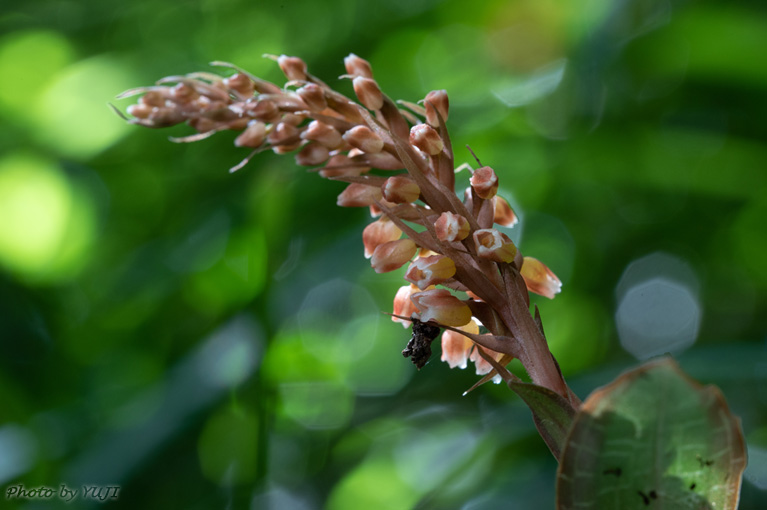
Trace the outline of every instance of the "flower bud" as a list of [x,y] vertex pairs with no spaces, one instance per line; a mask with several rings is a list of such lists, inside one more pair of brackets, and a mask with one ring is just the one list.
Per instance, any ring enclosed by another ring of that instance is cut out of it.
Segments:
[[372,69],[370,63],[366,60],[352,53],[343,59],[346,70],[349,75],[369,78],[373,79]]
[[518,218],[507,201],[500,196],[496,195],[493,199],[494,207],[494,222],[505,227],[513,227],[518,222]]
[[298,89],[297,92],[298,96],[304,101],[311,111],[316,112],[322,111],[327,108],[327,104],[322,87],[314,83],[309,83]]
[[147,104],[141,103],[130,105],[127,108],[127,113],[132,116],[139,119],[145,119],[149,117],[152,112],[153,107]]
[[439,127],[439,122],[437,114],[437,111],[442,118],[443,122],[447,121],[449,109],[449,102],[446,90],[434,90],[427,94],[424,101],[424,105],[426,112],[426,119],[428,124],[434,127]]
[[368,127],[364,125],[357,125],[344,133],[343,138],[349,145],[366,153],[380,153],[384,146],[384,143],[382,139]]
[[235,139],[235,146],[240,147],[258,147],[263,144],[266,136],[266,127],[263,122],[256,120],[251,120],[244,131]]
[[470,182],[472,187],[479,197],[485,199],[489,199],[496,195],[498,187],[498,180],[496,175],[492,168],[487,166],[483,166],[475,171],[471,177]]
[[[411,317],[413,313],[417,313],[417,310],[410,298],[412,294],[418,291],[418,288],[412,285],[407,285],[399,288],[395,296],[393,303],[393,314],[407,317]],[[401,323],[406,328],[410,326],[411,321],[405,320],[398,317],[392,317],[392,321]]]
[[139,102],[146,105],[156,107],[161,107],[165,106],[166,99],[168,94],[170,94],[170,88],[165,87],[161,90],[150,90],[140,97]]
[[464,326],[471,321],[471,312],[468,306],[463,302],[453,295],[446,289],[435,289],[416,293],[411,295],[411,299],[420,312],[420,319],[422,322],[435,321],[438,323],[454,327]]
[[369,167],[360,166],[345,154],[341,153],[337,153],[332,156],[323,169],[321,169],[319,173],[322,178],[329,178],[343,176],[360,175],[369,171]]
[[523,262],[520,272],[529,291],[543,296],[552,299],[561,291],[562,283],[558,278],[546,265],[534,258],[525,256]]
[[468,220],[462,216],[448,211],[442,213],[435,223],[436,234],[438,239],[445,242],[451,242],[460,241],[464,239],[469,235],[470,227]]
[[451,278],[455,275],[456,269],[455,263],[448,257],[441,255],[434,255],[426,257],[419,257],[411,264],[406,273],[405,278],[408,281],[416,285],[419,289],[423,290],[430,286],[439,284]]
[[395,223],[384,216],[378,220],[369,224],[363,231],[362,235],[364,247],[364,254],[365,258],[371,258],[375,250],[378,246],[388,242],[398,240],[402,233]]
[[304,61],[298,57],[290,57],[282,54],[277,60],[278,64],[283,72],[289,80],[297,80],[302,81],[307,79],[307,67]]
[[396,170],[403,169],[404,167],[403,163],[395,156],[390,153],[385,151],[370,153],[365,153],[365,160],[371,167],[383,170]]
[[337,205],[343,207],[361,207],[368,206],[381,199],[382,197],[380,188],[359,183],[351,183],[346,188],[337,198]]
[[274,146],[283,144],[299,135],[299,130],[295,125],[284,122],[279,122],[278,124],[274,125],[272,131],[267,135],[267,139],[270,144]]
[[340,133],[333,127],[320,121],[313,120],[301,134],[302,138],[309,140],[315,141],[330,149],[334,149],[340,146],[343,140]]
[[384,102],[383,95],[376,81],[371,78],[360,76],[358,76],[353,79],[353,88],[360,102],[367,108],[371,110],[380,110]]
[[420,197],[420,187],[410,178],[403,175],[397,175],[387,179],[381,188],[383,196],[387,201],[394,203],[408,203],[415,202]]
[[[479,353],[479,346],[477,346],[471,354],[470,360],[475,363],[476,371],[476,375],[485,375],[491,372],[495,368]],[[494,360],[498,361],[502,358],[503,354],[484,347],[481,348]],[[493,377],[493,383],[499,384],[501,380],[500,374]]]
[[419,124],[412,127],[410,131],[410,143],[417,148],[430,155],[437,155],[443,150],[444,144],[438,132],[432,127],[427,124]]
[[387,242],[376,247],[371,258],[371,265],[377,273],[389,272],[398,269],[410,260],[415,254],[417,250],[416,244],[411,239],[401,239]]
[[195,100],[199,97],[199,93],[190,85],[185,83],[179,83],[170,89],[171,96],[173,100],[179,103],[184,103]]
[[[467,361],[471,350],[474,345],[473,341],[467,337],[457,332],[449,330],[445,330],[442,335],[441,341],[442,349],[441,361],[446,361],[451,369],[457,367],[464,369],[467,367]],[[466,325],[458,328],[468,333],[479,334],[479,329],[478,324],[474,321],[470,321]]]
[[295,159],[297,164],[303,166],[313,166],[320,165],[329,159],[329,150],[321,144],[312,142],[305,145],[298,154],[296,154]]
[[264,99],[265,100],[249,101],[245,104],[244,110],[249,116],[267,123],[274,122],[280,118],[280,112],[278,106],[273,101]]
[[225,78],[224,83],[229,89],[234,91],[239,95],[246,98],[252,96],[255,90],[255,85],[251,79],[246,75],[242,73],[238,73],[226,79]]
[[479,257],[498,262],[509,263],[513,261],[516,255],[517,251],[516,247],[510,239],[504,234],[495,229],[482,229],[474,231],[473,238],[477,249],[477,253]]

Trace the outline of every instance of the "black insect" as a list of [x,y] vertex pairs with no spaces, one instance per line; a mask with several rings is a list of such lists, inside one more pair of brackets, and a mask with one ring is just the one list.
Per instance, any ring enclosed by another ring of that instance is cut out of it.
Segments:
[[409,357],[419,370],[426,364],[431,356],[431,344],[441,331],[439,327],[422,322],[415,318],[411,318],[412,324],[412,336],[402,353],[404,357]]
[[619,478],[622,474],[622,469],[619,467],[614,467],[616,468],[612,468],[604,470],[603,473],[605,475],[614,475]]

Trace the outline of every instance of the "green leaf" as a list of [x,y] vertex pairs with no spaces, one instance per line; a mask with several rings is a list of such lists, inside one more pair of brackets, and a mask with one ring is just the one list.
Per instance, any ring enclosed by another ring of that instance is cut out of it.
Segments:
[[606,386],[595,391],[584,403],[575,418],[562,455],[557,482],[557,508],[561,510],[591,508],[650,509],[736,509],[738,502],[742,475],[746,464],[745,448],[739,420],[731,414],[721,392],[713,386],[703,387],[685,375],[673,360],[665,357],[625,373]]
[[529,383],[513,381],[508,381],[509,387],[518,394],[531,410],[537,429],[556,459],[560,459],[567,434],[575,414],[573,407],[560,395],[544,387]]

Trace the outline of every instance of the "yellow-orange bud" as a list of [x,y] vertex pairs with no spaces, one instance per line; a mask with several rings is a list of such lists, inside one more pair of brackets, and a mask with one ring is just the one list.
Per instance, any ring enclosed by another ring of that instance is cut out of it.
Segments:
[[469,235],[470,230],[470,226],[467,219],[462,216],[448,211],[442,213],[435,223],[435,227],[437,238],[442,241],[447,242],[461,241]]
[[481,229],[474,232],[473,236],[477,251],[479,257],[498,262],[509,263],[513,261],[517,253],[517,249],[511,240],[504,234],[495,229]]
[[518,218],[507,201],[500,196],[496,195],[493,199],[494,209],[494,222],[505,227],[513,227],[518,222]]
[[535,258],[524,256],[523,263],[520,272],[529,291],[543,296],[552,299],[561,291],[562,284],[558,277],[544,264]]

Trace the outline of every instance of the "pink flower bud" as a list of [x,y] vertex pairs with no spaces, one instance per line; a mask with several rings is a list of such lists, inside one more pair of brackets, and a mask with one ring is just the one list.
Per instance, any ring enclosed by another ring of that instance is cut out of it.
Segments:
[[288,141],[293,142],[292,138],[297,138],[299,134],[298,128],[292,124],[284,122],[280,122],[274,126],[271,132],[267,135],[267,139],[270,144],[275,146],[283,144]]
[[354,161],[345,154],[341,153],[333,155],[327,163],[325,167],[319,173],[321,177],[328,178],[343,176],[360,175],[369,171],[369,167],[358,166]]
[[330,149],[334,149],[338,147],[342,144],[343,140],[340,133],[333,127],[320,121],[313,120],[301,134],[302,138],[309,140],[315,141],[325,146]]
[[312,142],[305,145],[298,154],[296,154],[295,159],[297,164],[303,166],[313,166],[320,165],[329,159],[329,150],[321,144]]
[[308,83],[296,91],[299,97],[304,101],[311,111],[316,112],[323,111],[327,106],[327,102],[325,98],[323,88],[314,83]]
[[235,146],[240,147],[259,147],[264,142],[266,134],[266,127],[263,122],[256,120],[251,120],[248,124],[247,128],[235,139]]
[[[418,288],[412,285],[407,285],[399,288],[395,296],[393,303],[393,314],[407,317],[411,317],[413,313],[417,313],[417,310],[410,298],[412,294],[418,291]],[[401,323],[406,328],[410,326],[411,322],[397,317],[392,317],[392,321]]]
[[134,117],[141,119],[145,119],[149,117],[152,111],[152,106],[142,103],[136,103],[138,104],[129,105],[127,108],[127,112]]
[[388,152],[382,151],[383,152],[369,153],[365,153],[365,159],[371,167],[384,170],[397,170],[405,168],[400,160],[395,156]]
[[[467,361],[471,350],[474,345],[473,341],[467,337],[457,332],[449,330],[445,330],[441,338],[442,352],[441,360],[447,362],[450,368],[458,367],[464,370],[467,366]],[[469,333],[478,334],[480,329],[475,321],[471,321],[465,325],[458,328]]]
[[544,264],[535,258],[524,256],[523,263],[520,272],[529,291],[543,296],[552,299],[561,291],[562,283],[554,273]]
[[170,89],[171,96],[175,101],[180,103],[184,103],[195,100],[199,97],[199,93],[190,85],[185,83],[179,83]]
[[376,81],[371,78],[360,76],[353,79],[353,88],[360,102],[367,108],[371,110],[380,110],[384,102],[383,95]]
[[410,178],[403,175],[389,177],[382,186],[383,197],[388,201],[396,204],[403,203],[411,203],[417,201],[420,195],[420,187]]
[[514,260],[517,250],[512,241],[504,234],[495,229],[481,229],[475,231],[473,236],[477,251],[479,257],[498,262],[510,263]]
[[377,273],[389,272],[398,269],[410,260],[415,254],[417,250],[416,244],[411,239],[400,239],[382,244],[376,247],[371,258],[371,265]]
[[264,99],[265,100],[250,101],[245,104],[244,109],[247,114],[257,119],[267,123],[274,122],[280,118],[280,112],[278,106],[272,101]]
[[494,222],[505,227],[513,227],[518,222],[518,218],[507,201],[500,196],[496,195],[493,199],[494,203]]
[[345,57],[344,62],[345,67],[348,74],[354,76],[360,76],[373,79],[372,69],[369,62],[352,53]]
[[445,242],[451,242],[460,241],[464,239],[469,235],[470,227],[468,220],[462,216],[448,211],[442,213],[435,223],[436,234],[438,239]]
[[359,125],[350,129],[344,133],[343,138],[349,145],[366,153],[379,153],[384,148],[384,141],[368,127],[364,125]]
[[435,289],[416,293],[411,295],[411,299],[420,312],[420,320],[424,322],[433,321],[442,324],[454,327],[464,326],[471,321],[471,312],[468,306],[463,302],[454,296],[446,289]]
[[378,246],[388,242],[397,240],[401,237],[402,231],[387,217],[383,217],[378,220],[369,224],[363,231],[362,235],[364,247],[364,252],[365,258],[371,258],[375,250]]
[[445,90],[436,90],[428,93],[425,98],[424,105],[426,112],[427,123],[434,127],[438,127],[439,123],[437,113],[438,111],[444,122],[447,122],[449,107],[449,103],[447,93]]
[[444,144],[438,132],[432,127],[427,124],[419,124],[412,127],[410,133],[410,143],[419,149],[430,155],[437,155],[443,150]]
[[351,183],[346,188],[337,198],[337,205],[343,207],[363,207],[368,206],[381,199],[382,197],[380,188],[359,183]]
[[252,96],[255,90],[255,85],[249,77],[242,73],[238,73],[224,80],[224,84],[231,90],[235,91],[240,96],[246,98]]
[[170,88],[163,88],[163,90],[151,90],[146,93],[140,97],[139,102],[146,105],[156,107],[161,107],[165,106],[166,100],[170,94]]
[[[475,363],[476,371],[476,375],[485,375],[489,373],[493,370],[493,366],[486,360],[482,357],[479,351],[479,347],[475,348],[469,359]],[[483,347],[482,349],[491,357],[498,362],[504,354]],[[497,384],[500,383],[501,379],[500,375],[496,375],[493,379],[493,382]]]
[[307,79],[307,67],[304,61],[298,57],[290,57],[282,54],[277,60],[278,64],[283,72],[289,80],[297,80],[302,81]]
[[439,284],[451,278],[455,275],[456,269],[455,263],[448,257],[441,255],[434,255],[426,257],[419,257],[411,264],[406,273],[405,278],[408,281],[416,285],[419,289],[423,290],[430,286]]
[[474,172],[470,179],[471,185],[478,196],[484,199],[489,199],[496,195],[498,187],[498,180],[496,175],[492,168],[487,166],[483,166]]

